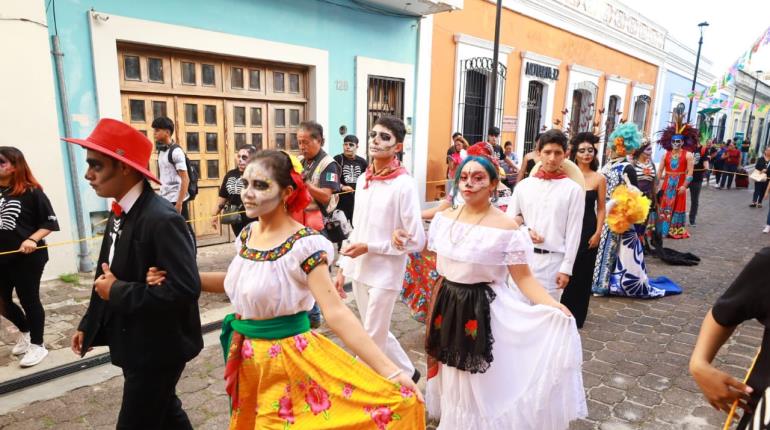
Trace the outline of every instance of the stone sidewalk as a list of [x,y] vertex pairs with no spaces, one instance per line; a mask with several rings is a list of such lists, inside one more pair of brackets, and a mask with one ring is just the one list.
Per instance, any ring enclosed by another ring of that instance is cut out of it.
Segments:
[[[589,406],[589,417],[570,426],[573,430],[592,429],[614,430],[637,429],[720,429],[725,417],[711,408],[702,397],[687,371],[687,363],[703,317],[713,302],[725,289],[757,249],[770,244],[770,236],[760,234],[768,209],[749,209],[750,192],[743,190],[721,191],[703,188],[698,226],[691,229],[692,238],[684,241],[667,241],[666,246],[682,251],[691,251],[702,258],[701,265],[693,267],[668,266],[654,259],[647,259],[651,276],[667,275],[685,288],[683,295],[647,301],[612,298],[592,298],[588,320],[581,334],[584,352],[584,380]],[[114,428],[120,401],[122,379],[117,377],[105,382],[73,390],[60,397],[27,405],[0,417],[0,428],[15,429],[58,428]],[[196,429],[221,429],[227,426],[227,403],[222,383],[223,366],[218,347],[211,346],[189,364],[179,384],[180,395]],[[760,343],[763,328],[756,323],[748,323],[738,329],[717,358],[717,365],[738,377],[743,377]],[[422,327],[411,319],[405,307],[398,303],[394,320],[394,332],[414,360],[424,371],[424,357],[422,353]]]

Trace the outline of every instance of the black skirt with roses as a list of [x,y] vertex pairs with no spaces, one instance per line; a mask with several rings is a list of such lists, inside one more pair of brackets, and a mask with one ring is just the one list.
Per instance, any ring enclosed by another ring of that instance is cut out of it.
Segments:
[[488,283],[465,284],[449,281],[445,279],[438,292],[429,322],[430,326],[426,343],[426,350],[431,357],[444,364],[471,373],[485,373],[493,362],[492,347],[494,341],[491,330],[490,303],[497,297]]

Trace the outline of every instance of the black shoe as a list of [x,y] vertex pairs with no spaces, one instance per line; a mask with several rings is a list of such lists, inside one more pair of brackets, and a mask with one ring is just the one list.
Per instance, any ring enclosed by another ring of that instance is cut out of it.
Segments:
[[749,206],[749,207],[754,208],[758,205],[755,203],[751,203]]
[[351,293],[352,291],[352,282],[348,282],[343,284],[343,291],[345,291],[347,293]]
[[411,378],[415,384],[417,384],[421,377],[421,373],[419,372],[416,368]]
[[690,223],[691,228],[692,227],[696,227],[696,222],[692,221]]

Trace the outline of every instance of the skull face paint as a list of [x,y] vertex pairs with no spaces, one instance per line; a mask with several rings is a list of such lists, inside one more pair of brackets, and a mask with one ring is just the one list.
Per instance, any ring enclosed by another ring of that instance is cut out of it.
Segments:
[[243,187],[241,192],[241,196],[247,216],[250,218],[255,218],[273,211],[281,202],[281,191],[279,186],[272,176],[267,174],[270,171],[264,167],[261,163],[252,163],[247,166],[241,179]]
[[683,145],[683,141],[681,140],[672,140],[672,148],[677,149],[681,148]]
[[475,161],[468,161],[463,168],[460,173],[458,181],[458,188],[462,195],[463,199],[467,202],[472,202],[478,196],[485,199],[489,199],[489,188],[491,184],[489,175],[484,167],[479,163]]
[[651,157],[652,153],[653,150],[651,145],[650,145],[646,147],[643,152],[645,154],[649,157]]
[[383,159],[394,157],[397,152],[396,148],[398,144],[395,137],[391,131],[377,123],[369,133],[369,157]]

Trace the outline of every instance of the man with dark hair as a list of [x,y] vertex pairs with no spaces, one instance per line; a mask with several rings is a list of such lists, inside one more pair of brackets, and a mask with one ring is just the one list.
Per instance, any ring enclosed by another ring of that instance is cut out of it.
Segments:
[[501,163],[505,157],[503,148],[500,146],[499,141],[500,131],[498,127],[493,126],[488,129],[488,137],[487,142],[492,146],[496,156]]
[[354,135],[346,135],[343,140],[343,153],[335,156],[334,159],[341,167],[341,188],[343,193],[339,197],[339,202],[337,207],[344,212],[348,220],[352,222],[354,210],[354,193],[359,176],[365,172],[368,166],[367,160],[357,155],[357,151],[359,144],[358,138]]
[[[111,362],[122,369],[124,376],[123,397],[117,425],[117,429],[193,429],[174,389],[187,362],[199,354],[203,346],[198,301],[201,289],[193,242],[183,219],[166,201],[152,190],[148,180],[159,182],[147,169],[153,145],[146,137],[127,124],[111,119],[102,119],[87,139],[64,139],[86,148],[88,168],[85,177],[99,197],[114,199],[99,254],[97,270],[89,305],[71,341],[71,350],[82,357],[95,345],[109,345]],[[146,275],[151,266],[166,271],[165,281],[159,286],[150,287],[146,282]]]
[[568,178],[562,166],[565,161],[568,142],[567,136],[559,130],[553,129],[543,133],[539,140],[538,149],[540,156],[540,166],[536,173],[524,179],[516,185],[506,213],[528,229],[535,247],[533,260],[530,265],[535,276],[554,299],[559,300],[564,289],[568,284],[579,245],[585,204],[585,191],[578,183]]
[[[324,218],[329,216],[336,208],[341,188],[340,181],[340,165],[321,148],[325,142],[323,134],[323,127],[317,122],[310,120],[301,123],[297,134],[298,145],[302,155],[301,160],[303,168],[303,179],[311,196],[311,203],[306,207],[302,223],[326,236]],[[316,303],[309,314],[312,329],[320,327],[321,321],[320,310]]]
[[[190,220],[188,194],[190,179],[188,172],[185,154],[181,146],[175,143],[172,138],[174,130],[174,122],[168,117],[157,117],[152,121],[153,135],[158,155],[158,171],[161,184],[159,194],[170,202],[186,221]],[[194,238],[195,234],[191,223],[188,222],[188,227]]]
[[[342,249],[336,280],[337,290],[344,296],[342,287],[345,275],[352,280],[353,291],[364,328],[380,349],[403,370],[410,374],[416,383],[420,375],[399,343],[390,331],[393,309],[401,291],[407,263],[407,253],[421,251],[425,243],[425,238],[416,183],[401,165],[395,155],[402,149],[405,132],[404,123],[394,116],[383,116],[376,121],[369,135],[369,153],[371,162],[364,175],[359,177],[355,197],[354,229],[349,238],[351,244]],[[404,246],[394,246],[391,239],[394,234],[402,238]]]

